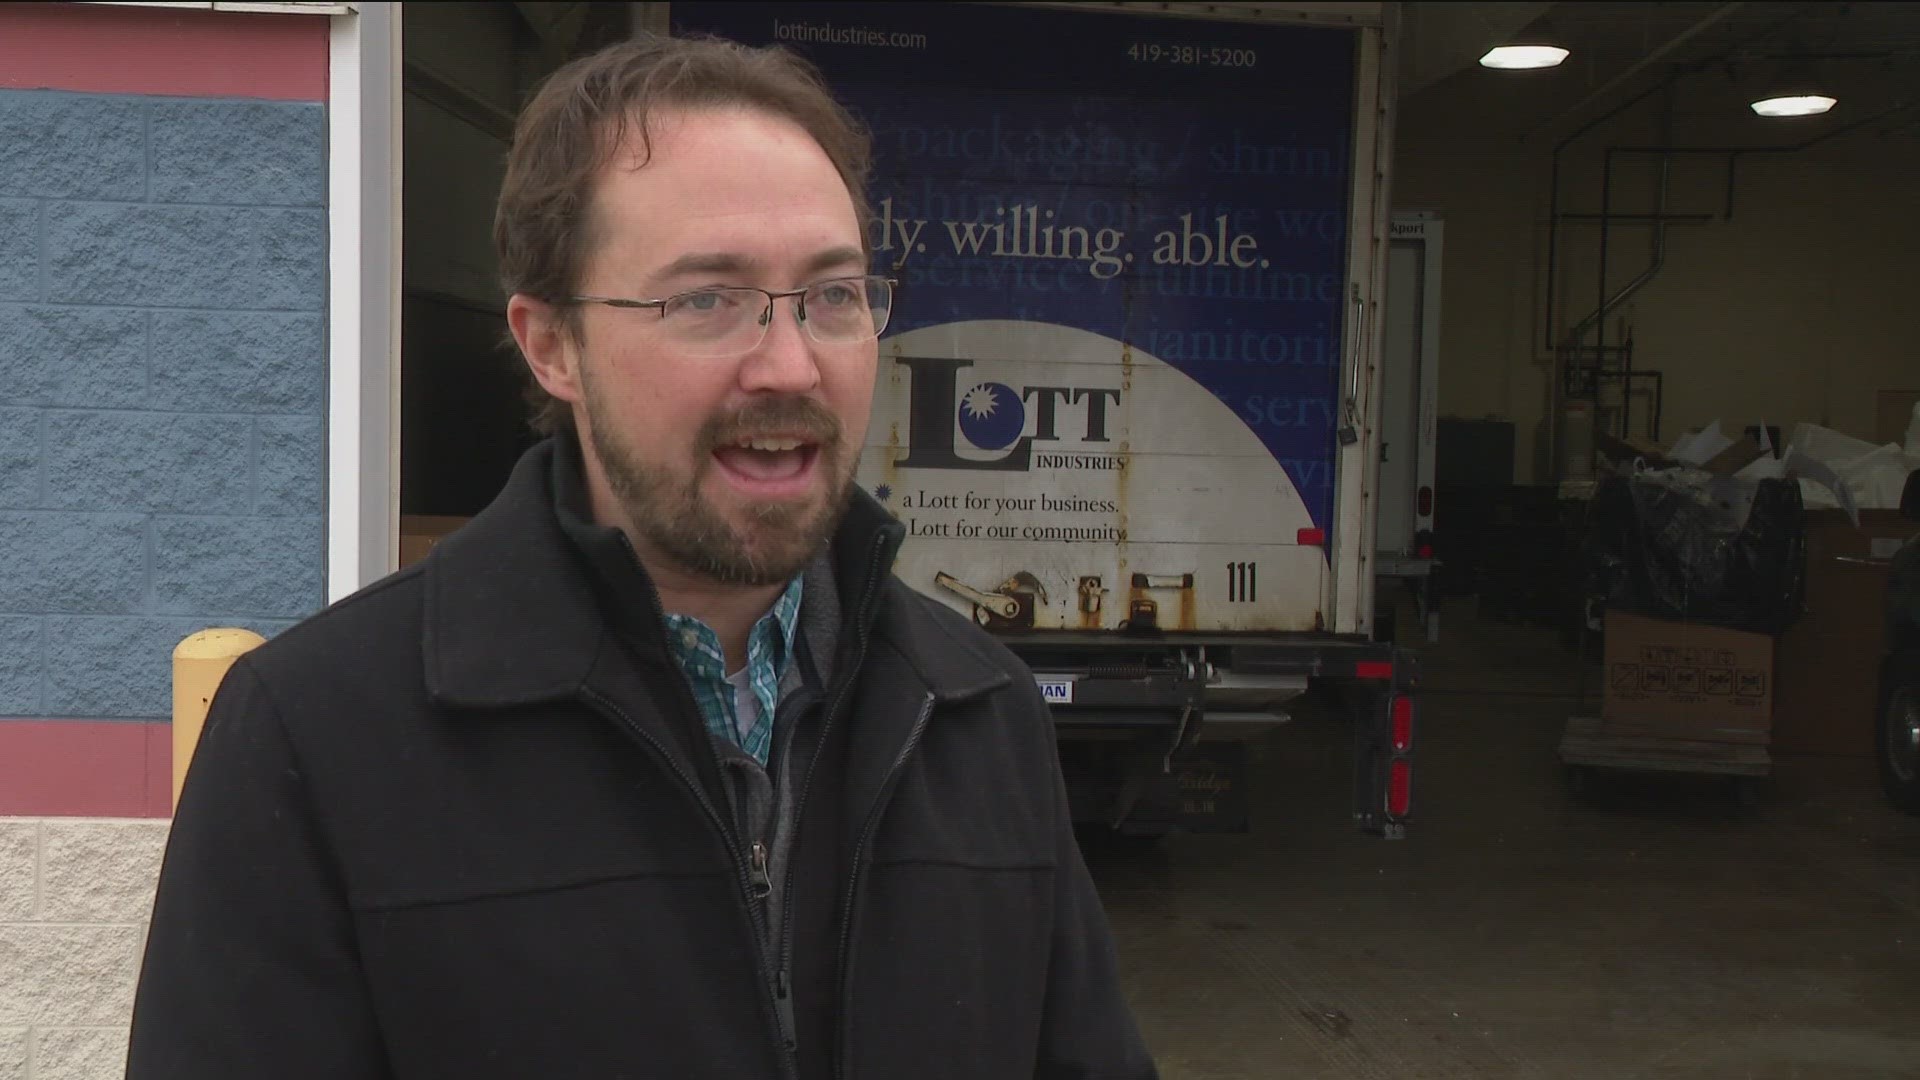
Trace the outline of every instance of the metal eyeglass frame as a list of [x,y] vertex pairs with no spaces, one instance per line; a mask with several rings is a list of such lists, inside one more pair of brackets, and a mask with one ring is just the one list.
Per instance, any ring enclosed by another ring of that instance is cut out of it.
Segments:
[[739,355],[750,352],[765,340],[765,334],[772,321],[774,304],[780,298],[797,297],[796,317],[810,339],[821,345],[855,344],[868,340],[877,340],[885,330],[884,322],[870,338],[833,342],[822,341],[815,335],[806,315],[805,304],[806,294],[822,286],[846,282],[861,282],[863,287],[872,282],[884,282],[889,290],[888,319],[890,323],[892,295],[899,285],[898,279],[872,274],[823,279],[797,289],[776,291],[750,286],[715,286],[685,291],[662,298],[645,300],[589,295],[575,295],[565,298],[572,303],[594,303],[621,309],[659,309],[664,320],[666,306],[685,297],[720,291],[752,291],[767,297],[767,303],[756,321],[761,328],[761,337],[738,354],[720,353],[714,356]]

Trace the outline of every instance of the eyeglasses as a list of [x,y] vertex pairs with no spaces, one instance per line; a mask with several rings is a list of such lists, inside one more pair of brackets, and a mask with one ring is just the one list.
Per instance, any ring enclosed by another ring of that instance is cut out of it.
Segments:
[[776,292],[753,287],[723,287],[694,290],[659,299],[641,300],[584,295],[570,296],[569,302],[601,304],[622,309],[657,308],[660,313],[660,327],[670,342],[690,355],[711,358],[735,357],[755,350],[765,338],[777,299],[798,296],[797,319],[814,341],[824,345],[847,345],[876,340],[887,326],[895,280],[880,276],[855,276],[819,281],[800,289]]

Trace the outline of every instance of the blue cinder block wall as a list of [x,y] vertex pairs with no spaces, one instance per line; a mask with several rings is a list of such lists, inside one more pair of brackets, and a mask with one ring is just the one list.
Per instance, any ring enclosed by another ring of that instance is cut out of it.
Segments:
[[270,636],[324,605],[327,357],[326,116],[321,104],[0,90],[0,717],[161,719],[170,713],[170,653],[181,637],[208,626],[244,626]]

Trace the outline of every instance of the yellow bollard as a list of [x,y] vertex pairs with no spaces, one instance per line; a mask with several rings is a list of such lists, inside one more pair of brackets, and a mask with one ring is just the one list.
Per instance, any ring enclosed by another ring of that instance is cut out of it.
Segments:
[[214,628],[197,632],[182,640],[173,651],[172,806],[177,808],[188,766],[201,734],[213,698],[230,667],[241,656],[266,641],[258,634],[242,628]]

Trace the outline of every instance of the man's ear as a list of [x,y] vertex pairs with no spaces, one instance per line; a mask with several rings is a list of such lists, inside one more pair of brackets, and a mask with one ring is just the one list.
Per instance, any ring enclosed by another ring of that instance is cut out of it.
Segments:
[[581,384],[579,351],[562,322],[564,313],[551,303],[516,293],[507,300],[507,318],[511,332],[535,378],[550,395],[570,405],[577,405],[585,399]]

